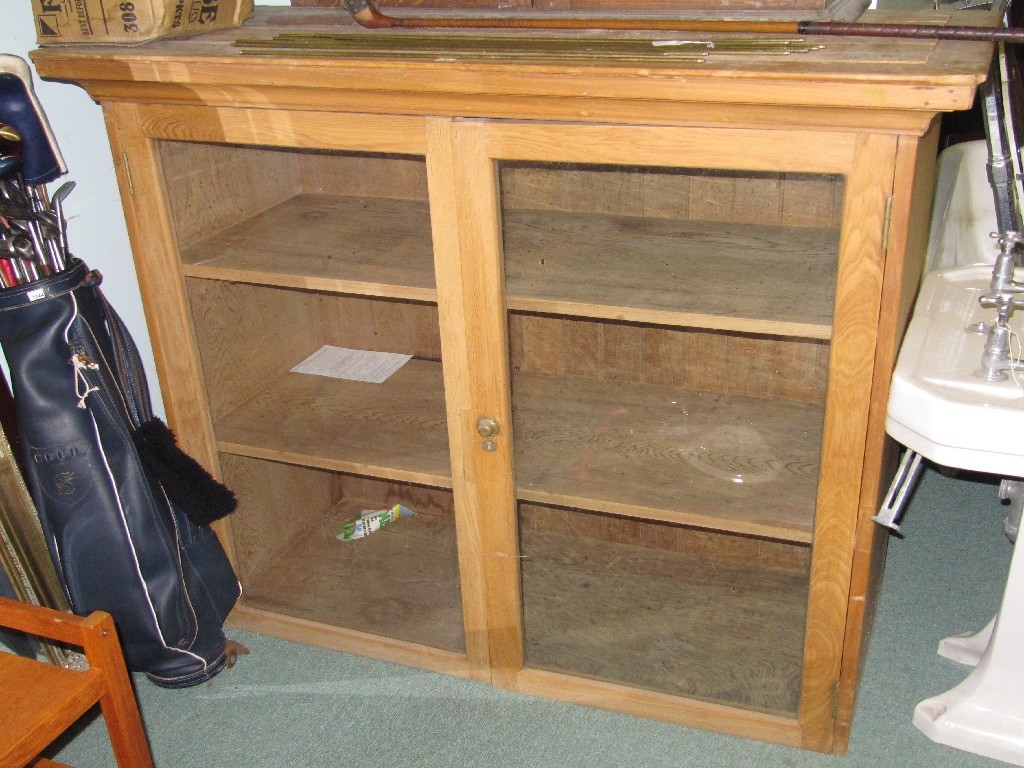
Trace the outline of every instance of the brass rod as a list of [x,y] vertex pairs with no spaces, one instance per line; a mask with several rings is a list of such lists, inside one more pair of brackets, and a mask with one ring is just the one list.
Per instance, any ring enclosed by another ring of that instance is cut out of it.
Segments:
[[703,61],[706,55],[754,55],[780,56],[817,50],[823,47],[798,38],[729,38],[718,40],[675,40],[595,39],[552,37],[519,37],[438,35],[294,33],[281,33],[268,40],[238,39],[234,45],[249,55],[286,54],[312,56],[321,53],[332,56],[351,56],[370,55],[417,59],[432,58],[500,58],[574,60],[578,59],[634,62],[679,61]]
[[402,50],[420,49],[433,50],[492,50],[505,49],[517,51],[544,49],[578,49],[619,52],[626,50],[676,49],[697,47],[703,49],[757,49],[777,47],[815,47],[802,38],[765,38],[761,37],[725,38],[714,40],[626,39],[622,38],[610,39],[550,37],[449,36],[388,34],[280,33],[270,41],[254,40],[239,40],[239,46],[260,47],[271,43],[277,45],[307,45],[323,47],[337,46],[376,50],[389,45]]
[[[268,56],[267,55],[299,57],[314,57],[335,58],[354,57],[366,53],[337,49],[312,49],[308,48],[280,49],[273,48],[265,49],[254,48],[241,50],[242,55]],[[455,58],[510,59],[513,54],[485,53],[461,54],[434,54],[408,52],[408,53],[395,52],[390,54],[400,58],[421,59]],[[531,54],[528,58],[541,61],[555,61],[578,60],[594,61],[594,56],[576,55]],[[604,57],[611,61],[631,63],[650,63],[651,59],[637,56],[624,55]],[[664,61],[691,63],[704,63],[707,58],[694,54],[676,56]],[[778,55],[788,55],[782,52]]]

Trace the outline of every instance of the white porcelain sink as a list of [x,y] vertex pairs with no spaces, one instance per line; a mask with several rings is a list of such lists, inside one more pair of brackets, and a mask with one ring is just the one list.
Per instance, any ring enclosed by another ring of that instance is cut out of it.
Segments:
[[[894,439],[934,462],[947,466],[1013,477],[1024,477],[1024,368],[1003,382],[987,382],[973,375],[978,369],[987,335],[968,332],[967,327],[995,322],[995,309],[980,306],[978,298],[988,292],[992,266],[980,265],[934,271],[926,275],[898,361],[890,391],[886,429]],[[1010,321],[1010,329],[1024,340],[1024,310],[1017,310]]]

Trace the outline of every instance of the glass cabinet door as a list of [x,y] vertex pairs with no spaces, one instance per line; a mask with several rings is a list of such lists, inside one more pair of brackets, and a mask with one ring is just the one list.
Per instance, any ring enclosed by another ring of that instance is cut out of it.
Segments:
[[[370,647],[383,638],[462,656],[466,651],[425,166],[422,136],[403,139],[391,121],[395,152],[304,149],[270,145],[163,140],[155,144],[185,282],[222,475],[239,499],[239,509],[227,520],[228,541],[243,589],[241,610],[337,628]],[[320,142],[346,133],[339,123]],[[303,115],[292,115],[290,125],[301,130]]]
[[[454,128],[454,189],[464,253],[474,253],[481,273],[499,263],[496,275],[462,272],[463,299],[487,331],[468,330],[467,349],[503,355],[476,383],[477,446],[472,471],[482,473],[508,462],[507,524],[496,524],[500,498],[478,511],[487,562],[492,667],[511,687],[605,705],[627,687],[661,713],[676,700],[681,723],[700,701],[732,708],[738,723],[790,723],[792,740],[826,738],[844,641],[849,564],[860,493],[860,457],[870,403],[862,372],[870,369],[878,312],[885,202],[892,176],[863,169],[893,162],[894,142],[845,134],[786,132],[790,143],[781,146],[770,131],[463,121]],[[508,381],[508,401],[489,383],[500,375]]]

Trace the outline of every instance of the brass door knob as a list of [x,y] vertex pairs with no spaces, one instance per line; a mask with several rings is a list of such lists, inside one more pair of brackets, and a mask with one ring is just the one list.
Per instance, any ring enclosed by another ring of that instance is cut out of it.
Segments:
[[497,435],[500,430],[499,424],[494,418],[485,416],[478,419],[476,423],[477,430],[480,436],[489,438]]

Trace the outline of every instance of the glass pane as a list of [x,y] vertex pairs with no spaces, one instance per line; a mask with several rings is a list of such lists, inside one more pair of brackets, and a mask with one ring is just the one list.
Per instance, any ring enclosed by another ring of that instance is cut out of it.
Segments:
[[521,503],[519,517],[521,543],[526,665],[667,693],[792,716],[798,710],[810,551],[808,546],[725,535],[674,525]]
[[509,308],[516,310],[577,315],[813,338],[828,338],[834,295],[843,189],[842,177],[655,168],[507,163],[500,163],[505,267]]
[[[231,516],[231,530],[246,606],[327,624],[458,652],[465,651],[452,496],[449,491],[385,482],[237,456],[222,455],[225,478],[240,497],[240,509]],[[345,540],[345,530],[367,510],[389,509],[398,503],[415,514],[400,517],[366,537]]]
[[424,157],[167,142],[162,142],[160,152],[171,213],[186,274],[310,288],[322,288],[436,301]]
[[613,513],[672,520],[742,533],[809,542],[812,533],[822,435],[824,388],[827,377],[828,343],[812,340],[787,340],[738,334],[513,313],[510,318],[513,358],[513,407],[517,484],[521,499],[574,506]]
[[[241,499],[229,525],[245,606],[455,651],[464,651],[449,457],[424,157],[166,142],[160,149],[173,221],[177,235],[214,428],[226,481]],[[363,515],[393,508],[397,503],[412,512],[358,540],[340,540],[337,534]]]
[[798,708],[810,559],[820,462],[843,191],[843,177],[614,166],[501,163],[500,170],[517,487],[523,555],[523,593],[528,665],[771,712],[793,714]]

